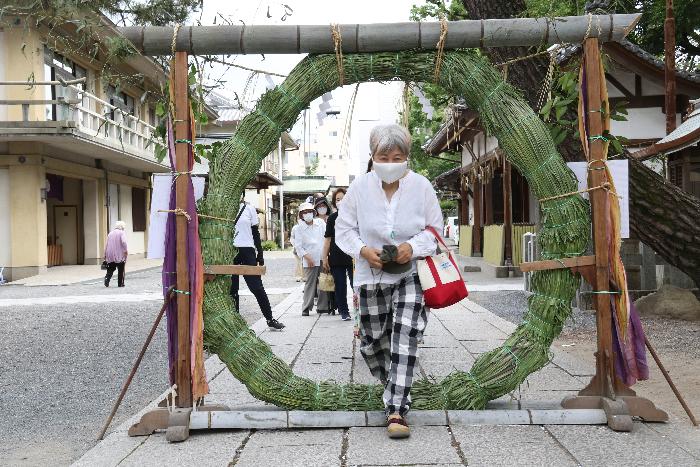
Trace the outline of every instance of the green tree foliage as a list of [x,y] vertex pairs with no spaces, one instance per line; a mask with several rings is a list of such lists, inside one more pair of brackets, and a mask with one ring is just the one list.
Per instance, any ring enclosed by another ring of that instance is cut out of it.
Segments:
[[[99,0],[96,2],[92,2],[96,8],[114,17],[118,17],[124,25],[159,25],[157,26],[185,23],[190,15],[200,9],[202,5],[202,0],[122,0],[115,1],[110,0]],[[82,3],[82,0],[76,0]]]
[[[432,118],[428,118],[414,93],[409,91],[408,102],[408,129],[412,136],[411,155],[411,169],[431,180],[443,173],[458,166],[461,162],[458,154],[450,153],[441,154],[442,160],[431,156],[423,150],[423,146],[434,136],[442,124],[446,114],[446,109],[453,99],[439,86],[428,83],[422,83],[421,90],[429,101],[434,110]],[[460,1],[427,0],[424,5],[415,5],[411,8],[410,17],[411,21],[419,21],[444,17],[449,20],[459,20],[467,18],[466,11]]]
[[[665,8],[666,0],[612,0],[601,4],[608,3],[604,8],[605,13],[611,12],[622,13],[641,13],[642,17],[636,27],[627,38],[649,52],[658,56],[662,56],[664,51],[664,32]],[[676,47],[678,67],[690,71],[697,71],[700,64],[700,0],[674,0],[674,14],[676,26]],[[560,16],[584,14],[585,1],[581,0],[526,0],[527,9],[524,13],[525,16]]]
[[410,21],[422,21],[428,19],[437,19],[444,17],[451,21],[468,19],[467,12],[460,0],[449,1],[441,0],[426,0],[423,5],[413,5],[411,9],[410,16]]

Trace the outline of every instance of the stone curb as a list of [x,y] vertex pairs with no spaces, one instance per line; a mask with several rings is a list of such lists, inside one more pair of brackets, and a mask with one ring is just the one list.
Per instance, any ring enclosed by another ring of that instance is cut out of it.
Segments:
[[[383,411],[296,411],[270,410],[244,410],[242,411],[202,411],[192,412],[190,419],[190,429],[285,429],[318,428],[380,427],[386,425],[386,417]],[[555,410],[525,409],[527,410],[475,410],[435,411],[431,410],[410,412],[407,416],[407,422],[413,426],[491,425],[594,425],[607,423],[606,413],[601,409],[579,409]]]

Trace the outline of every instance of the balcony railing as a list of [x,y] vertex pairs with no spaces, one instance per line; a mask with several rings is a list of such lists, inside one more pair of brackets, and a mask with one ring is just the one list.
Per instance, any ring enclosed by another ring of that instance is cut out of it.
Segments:
[[[0,100],[0,106],[19,106],[22,110],[22,126],[12,125],[15,129],[20,128],[28,130],[37,127],[45,127],[53,123],[56,128],[75,128],[79,132],[116,149],[152,158],[154,154],[154,145],[152,139],[155,127],[86,91],[72,84],[48,81],[50,82],[0,82],[0,85],[13,86],[61,86],[69,96],[64,96],[53,99],[22,99]],[[30,121],[30,108],[34,106],[40,106],[50,111],[56,118],[43,118]],[[4,122],[0,122],[1,128]]]

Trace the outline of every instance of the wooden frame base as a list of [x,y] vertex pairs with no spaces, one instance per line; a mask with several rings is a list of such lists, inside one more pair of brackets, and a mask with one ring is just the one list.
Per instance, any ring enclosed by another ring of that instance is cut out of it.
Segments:
[[[165,407],[159,407],[143,414],[140,420],[129,428],[128,432],[128,436],[132,437],[141,436],[147,436],[152,434],[157,430],[166,430],[166,439],[170,442],[180,442],[189,439],[190,419],[192,408],[173,408],[172,410]],[[230,411],[228,406],[217,404],[210,404],[197,407],[197,411]]]
[[627,432],[631,431],[633,422],[632,417],[638,417],[647,422],[668,422],[668,414],[662,410],[659,409],[648,399],[634,395],[630,395],[620,396],[615,399],[599,396],[594,396],[578,395],[565,397],[561,403],[562,407],[566,409],[603,409],[606,414],[609,428],[618,431],[623,431]]

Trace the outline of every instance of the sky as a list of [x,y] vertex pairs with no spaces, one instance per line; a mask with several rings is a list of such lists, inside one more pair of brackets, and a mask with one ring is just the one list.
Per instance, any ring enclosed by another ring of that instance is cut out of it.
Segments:
[[[328,0],[324,1],[312,0],[284,0],[280,1],[258,0],[237,1],[225,0],[205,0],[203,12],[193,15],[192,22],[199,20],[202,24],[214,24],[214,17],[219,25],[227,21],[238,24],[242,20],[246,25],[257,24],[295,24],[370,23],[408,21],[411,6],[423,0],[356,0],[348,1]],[[226,81],[220,89],[224,95],[233,98],[235,92],[241,99],[245,95],[246,106],[253,107],[256,99],[266,90],[268,83],[265,77],[259,75],[250,82],[246,92],[246,85],[251,74],[247,71],[216,64],[208,72],[212,78]],[[305,55],[276,55],[266,54],[264,58],[260,54],[232,56],[228,60],[247,67],[286,75]],[[342,111],[347,111],[354,86],[345,86],[332,92],[333,98],[332,107]],[[376,92],[363,92],[363,88],[368,90],[373,86],[382,86],[375,83],[367,83],[360,86],[356,100],[355,109],[362,109],[371,104],[369,100],[376,100]],[[310,119],[313,129],[317,124],[316,115],[320,99],[310,105],[315,118]],[[291,132],[293,138],[297,139],[302,137],[301,119]],[[400,85],[394,83],[386,88],[400,97]],[[275,85],[281,83],[282,77],[270,77]],[[291,9],[285,9],[284,5],[288,5]],[[287,12],[286,20],[281,21]]]

